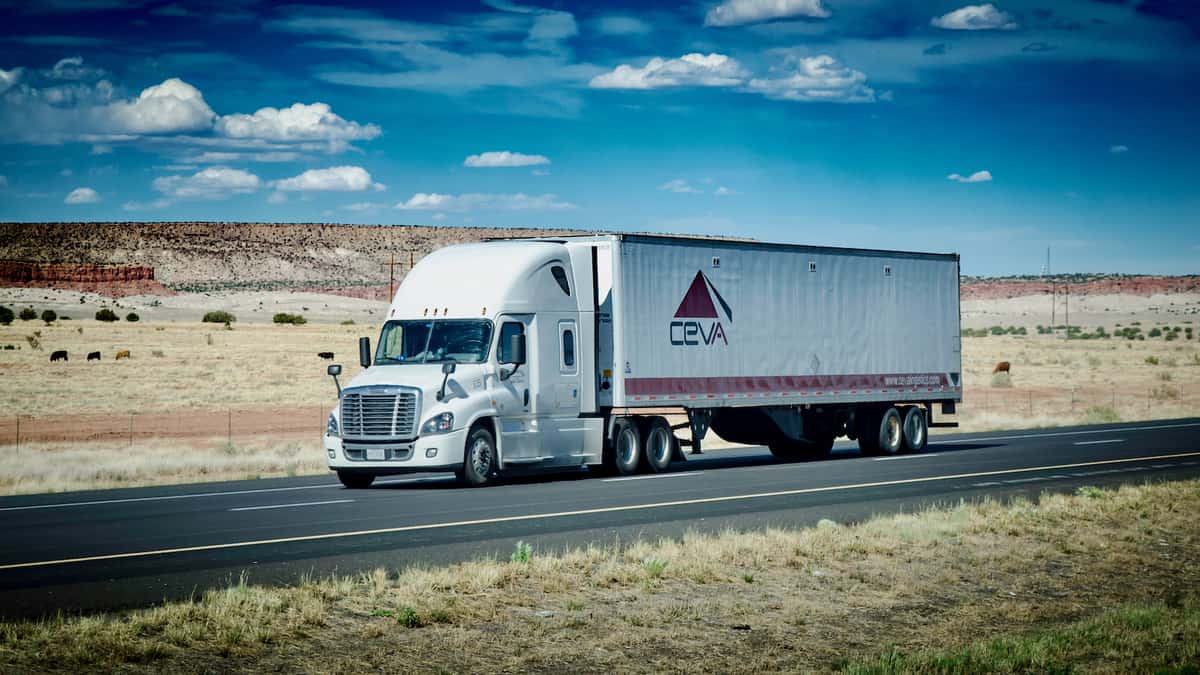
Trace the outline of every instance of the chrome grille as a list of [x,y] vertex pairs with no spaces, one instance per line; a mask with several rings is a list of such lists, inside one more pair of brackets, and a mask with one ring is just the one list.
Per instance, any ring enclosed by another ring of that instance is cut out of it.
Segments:
[[341,403],[341,430],[344,438],[395,438],[410,439],[416,436],[416,420],[418,409],[418,397],[415,390],[397,390],[393,388],[383,391],[345,391]]

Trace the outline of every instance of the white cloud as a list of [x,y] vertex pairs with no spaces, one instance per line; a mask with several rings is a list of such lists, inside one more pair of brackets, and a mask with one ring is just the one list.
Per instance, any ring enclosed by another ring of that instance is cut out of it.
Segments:
[[364,191],[372,188],[379,192],[385,187],[378,183],[373,183],[369,172],[359,166],[336,166],[324,169],[311,169],[291,178],[276,181],[272,184],[278,191]]
[[90,154],[96,156],[111,154],[113,150],[112,146],[108,145],[101,144],[97,144],[92,146]]
[[279,204],[286,203],[288,199],[286,194],[282,192],[276,191],[268,195],[267,202],[270,204]]
[[1124,145],[1113,145],[1109,148],[1109,152],[1113,154],[1121,154],[1125,153],[1129,151],[1128,147]]
[[63,201],[67,204],[90,204],[99,202],[100,198],[98,194],[94,189],[87,187],[80,187],[71,191]]
[[642,90],[678,86],[735,86],[743,82],[748,74],[739,62],[723,54],[713,53],[708,54],[692,53],[676,59],[653,58],[640,68],[622,64],[612,71],[595,76],[588,85],[593,88],[626,89],[637,89]]
[[598,18],[595,24],[597,32],[608,35],[643,35],[652,32],[652,27],[646,22],[633,17],[621,15],[611,15]]
[[158,178],[153,181],[153,188],[172,197],[186,199],[224,199],[233,194],[241,194],[253,192],[263,184],[258,176],[242,170],[217,166],[204,169],[191,176],[167,176]]
[[73,175],[73,171],[69,168],[64,168],[58,173],[62,177],[69,177]]
[[166,198],[161,198],[150,202],[127,201],[122,206],[123,210],[130,211],[138,211],[159,210],[167,208],[171,205],[171,201]]
[[188,163],[206,164],[210,163],[223,164],[245,161],[268,163],[290,162],[301,158],[301,154],[293,151],[241,152],[219,151],[207,151],[196,154],[183,156],[182,161]]
[[864,73],[845,66],[829,55],[803,56],[787,52],[782,65],[771,69],[771,77],[751,79],[746,86],[747,91],[761,94],[771,99],[807,102],[867,103],[876,101],[874,90],[866,84],[867,78]]
[[0,94],[2,94],[15,85],[20,80],[22,73],[22,68],[16,68],[9,70],[0,69]]
[[279,109],[268,107],[261,108],[252,114],[235,114],[223,116],[217,119],[214,129],[216,134],[231,138],[250,138],[284,142],[301,141],[335,141],[344,142],[375,139],[382,132],[376,124],[361,125],[356,122],[346,120],[333,112],[329,104],[317,102],[310,104],[296,103],[287,108]]
[[406,210],[465,211],[480,209],[518,211],[544,211],[569,210],[577,208],[574,204],[558,199],[555,194],[527,195],[523,193],[505,194],[466,193],[458,195],[431,193],[416,193],[407,200],[396,204],[394,208]]
[[724,186],[719,186],[712,192],[716,196],[734,196],[742,194],[741,192],[728,188]]
[[828,18],[831,14],[823,5],[821,0],[726,0],[708,10],[704,22],[705,26],[734,26],[792,17],[819,18]]
[[372,212],[382,208],[386,208],[386,204],[371,202],[356,202],[343,207],[347,210],[355,212]]
[[159,84],[144,89],[136,100],[118,101],[98,110],[99,115],[107,124],[100,124],[108,133],[133,134],[167,133],[208,129],[216,115],[207,104],[198,89],[178,78],[171,78]]
[[550,159],[542,155],[532,155],[507,151],[492,151],[468,156],[462,164],[467,167],[482,168],[515,167],[550,164]]
[[964,176],[955,172],[947,176],[948,180],[964,183],[968,183],[989,182],[993,180],[992,174],[987,170],[980,170],[968,176]]
[[931,25],[948,30],[1014,30],[1020,27],[1008,13],[999,10],[991,3],[979,5],[968,5],[931,20]]
[[684,179],[674,179],[663,184],[658,187],[659,190],[677,193],[699,193],[700,190],[692,186]]

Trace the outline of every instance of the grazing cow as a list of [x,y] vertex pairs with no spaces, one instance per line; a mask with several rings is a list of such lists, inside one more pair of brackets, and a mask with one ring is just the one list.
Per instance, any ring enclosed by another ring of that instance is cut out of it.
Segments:
[[334,352],[324,351],[326,352],[320,352],[317,354],[319,358],[326,360],[334,360]]
[[127,359],[131,358],[130,350],[121,350],[116,353],[115,360]]
[[95,351],[96,352],[91,352],[87,354],[86,361],[91,361],[95,360],[97,361],[101,360],[101,352]]
[[50,357],[50,362],[55,362],[60,360],[65,361],[69,361],[68,356],[68,352],[65,350],[59,350],[53,352]]
[[1007,361],[1001,361],[996,364],[992,372],[993,375],[1001,373],[1011,374],[1010,371],[1011,364]]

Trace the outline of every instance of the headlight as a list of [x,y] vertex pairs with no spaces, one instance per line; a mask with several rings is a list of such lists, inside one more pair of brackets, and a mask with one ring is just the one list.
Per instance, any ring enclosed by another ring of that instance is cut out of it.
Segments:
[[327,421],[326,436],[337,437],[340,435],[339,422],[333,413],[331,413]]
[[426,421],[422,426],[420,430],[421,434],[428,435],[446,433],[453,429],[454,419],[453,413],[448,412],[444,412],[433,417]]

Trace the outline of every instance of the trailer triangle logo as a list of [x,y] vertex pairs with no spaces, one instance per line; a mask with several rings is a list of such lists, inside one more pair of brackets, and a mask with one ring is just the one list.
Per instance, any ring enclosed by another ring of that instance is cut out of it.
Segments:
[[728,321],[732,322],[732,316],[731,309],[717,290],[702,272],[698,271],[683,299],[674,315],[675,318],[705,318],[718,319],[719,315],[713,302],[714,298],[720,305]]
[[[670,343],[675,346],[714,346],[719,344],[728,345],[728,340],[725,329],[720,321],[722,312],[726,321],[732,324],[732,312],[728,304],[702,271],[698,271],[678,307],[669,326]],[[721,313],[717,313],[720,306]]]

